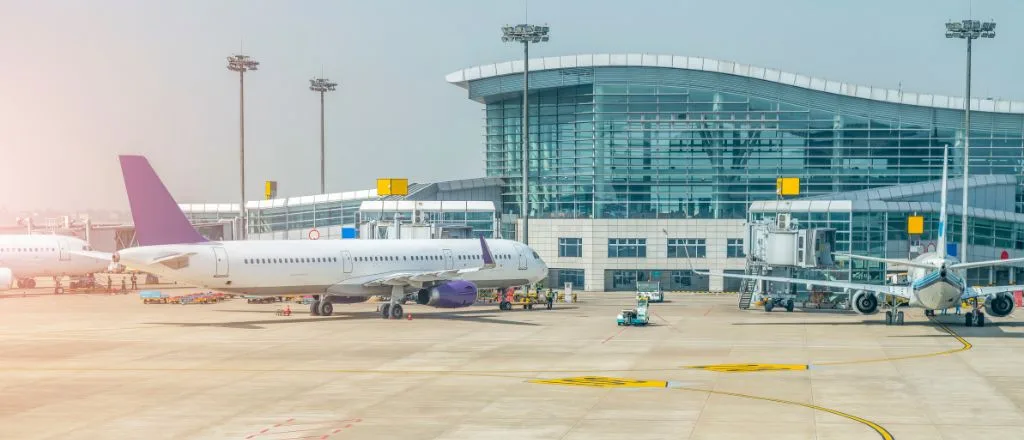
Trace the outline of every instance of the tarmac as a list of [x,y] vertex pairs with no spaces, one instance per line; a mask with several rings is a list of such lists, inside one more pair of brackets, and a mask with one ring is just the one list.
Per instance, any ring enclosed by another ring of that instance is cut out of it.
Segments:
[[964,328],[960,316],[938,316],[933,322],[911,309],[903,327],[884,326],[881,317],[838,312],[737,310],[735,295],[667,295],[668,302],[651,305],[651,324],[646,327],[617,327],[614,315],[634,302],[630,293],[583,293],[576,304],[556,304],[555,309],[498,311],[495,304],[448,311],[407,304],[412,319],[380,320],[374,303],[336,305],[334,317],[311,317],[304,305],[292,304],[292,317],[275,314],[284,304],[247,304],[242,298],[208,305],[143,304],[137,295],[78,294],[50,295],[37,288],[37,296],[22,296],[22,291],[0,292],[0,439],[226,439],[291,440],[308,439],[820,439],[1024,439],[1024,342],[1021,323],[1012,317],[992,320],[986,328]]

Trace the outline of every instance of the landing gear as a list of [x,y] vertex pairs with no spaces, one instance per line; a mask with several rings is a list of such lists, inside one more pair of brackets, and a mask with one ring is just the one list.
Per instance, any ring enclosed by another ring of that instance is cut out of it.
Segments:
[[887,310],[885,313],[887,325],[900,325],[900,326],[904,324],[904,312],[896,310]]
[[977,297],[970,299],[972,306],[972,310],[965,313],[965,325],[969,327],[971,326],[984,327],[985,323],[984,312],[979,308],[978,299]]
[[319,316],[320,312],[319,311],[320,295],[313,295],[313,300],[310,304],[310,316]]
[[975,310],[969,311],[965,314],[965,326],[969,327],[973,326],[980,327],[984,327],[985,323],[985,319],[984,314],[981,310]]
[[926,317],[932,317],[936,316],[935,314],[935,310],[927,309],[924,311]]
[[501,301],[499,304],[499,310],[505,311],[506,310],[511,310],[512,306],[510,302],[506,301]]
[[320,316],[333,316],[333,306],[328,296],[324,296],[322,300],[318,304],[318,311]]
[[392,291],[389,303],[381,306],[381,314],[383,319],[401,319],[403,312],[403,308],[401,304],[405,301],[406,298],[404,286],[392,286]]
[[764,304],[764,308],[765,312],[770,312],[772,311],[774,307],[774,303],[773,301],[769,299],[770,300],[766,300]]

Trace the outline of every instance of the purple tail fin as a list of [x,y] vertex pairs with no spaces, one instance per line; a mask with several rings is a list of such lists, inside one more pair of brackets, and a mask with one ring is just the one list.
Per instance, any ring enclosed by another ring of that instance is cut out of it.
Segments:
[[135,226],[137,242],[143,246],[198,243],[207,241],[193,227],[153,169],[146,158],[142,156],[119,156],[125,185]]

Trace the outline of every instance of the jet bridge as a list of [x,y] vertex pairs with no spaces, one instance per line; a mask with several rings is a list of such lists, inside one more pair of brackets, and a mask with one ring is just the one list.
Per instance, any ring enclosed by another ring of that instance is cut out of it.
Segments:
[[[744,251],[747,256],[745,274],[752,275],[787,277],[793,277],[795,272],[801,269],[827,268],[834,266],[832,255],[835,245],[835,230],[830,228],[801,228],[798,221],[787,213],[780,213],[774,218],[751,222],[746,225],[746,238],[744,242]],[[822,296],[833,296],[828,292],[811,291],[809,295],[797,295],[797,286],[756,280],[744,280],[740,290],[739,308],[748,309],[752,301],[765,303],[765,308],[768,312],[776,306],[784,307],[790,312],[802,298],[804,307],[815,301],[819,307],[824,302]]]

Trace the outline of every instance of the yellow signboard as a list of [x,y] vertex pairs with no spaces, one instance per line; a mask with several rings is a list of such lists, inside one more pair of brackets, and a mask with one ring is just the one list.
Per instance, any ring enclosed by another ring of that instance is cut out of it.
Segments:
[[908,219],[908,234],[913,235],[919,235],[923,234],[924,224],[924,220],[923,216],[909,216]]
[[275,198],[277,195],[277,181],[265,181],[265,199],[268,200]]
[[667,382],[663,381],[657,381],[595,376],[582,376],[556,379],[540,380],[530,380],[529,383],[575,386],[579,386],[603,388],[664,388],[668,386]]
[[408,194],[408,179],[400,178],[377,178],[377,195],[382,196],[399,195],[403,196]]
[[777,179],[777,195],[786,196],[792,196],[799,195],[800,191],[800,179],[795,177],[781,177]]

